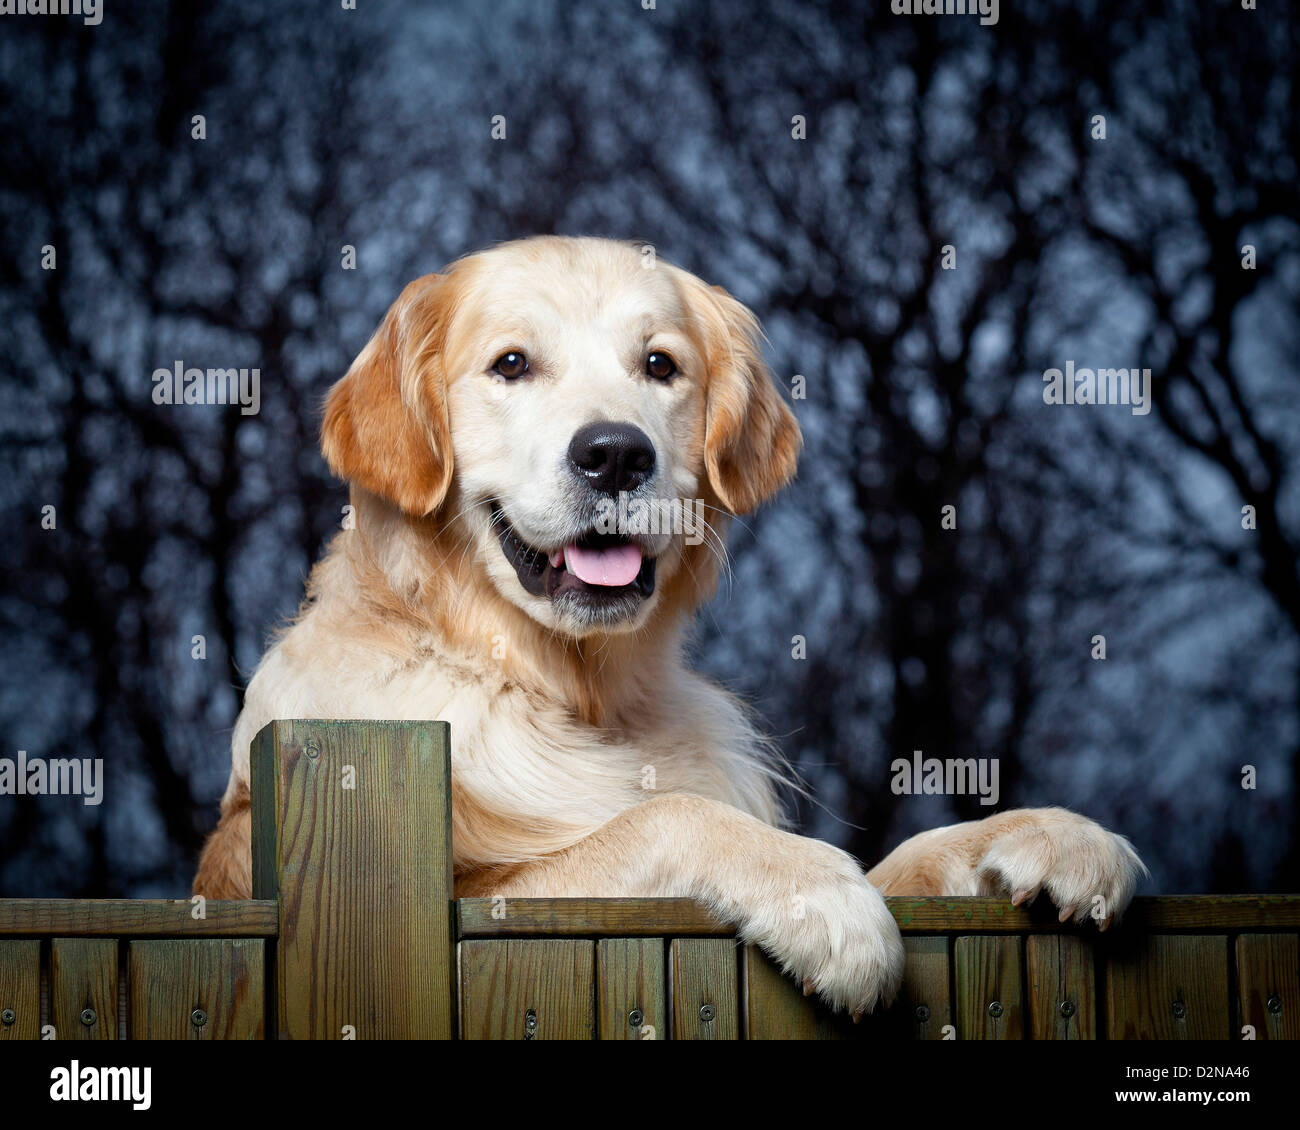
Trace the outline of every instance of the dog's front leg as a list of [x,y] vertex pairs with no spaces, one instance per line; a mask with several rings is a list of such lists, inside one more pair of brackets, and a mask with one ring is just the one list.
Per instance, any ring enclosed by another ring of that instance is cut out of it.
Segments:
[[902,976],[904,955],[898,928],[880,896],[851,857],[826,843],[783,832],[729,806],[692,795],[664,795],[627,810],[578,843],[539,860],[469,875],[457,881],[457,896],[554,897],[691,897],[707,905],[717,917],[736,926],[742,939],[762,947],[809,992],[815,990],[835,1008],[843,1008],[857,1016],[893,999]]
[[1044,890],[1058,909],[1060,921],[1094,919],[1103,930],[1122,914],[1131,900],[1139,878],[1148,872],[1127,840],[1088,819],[1060,808],[1014,810],[976,821],[923,832],[904,842],[868,873],[869,878],[885,895],[1007,895],[1017,905],[1030,902]]

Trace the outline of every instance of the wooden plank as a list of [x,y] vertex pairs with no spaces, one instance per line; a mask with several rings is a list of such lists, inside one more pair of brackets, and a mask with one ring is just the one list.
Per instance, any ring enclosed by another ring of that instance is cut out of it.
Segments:
[[[1271,929],[1300,929],[1300,896],[1243,895],[1239,896],[1167,896],[1134,899],[1119,928],[1127,932],[1184,933]],[[885,899],[902,932],[924,934],[955,933],[1025,933],[1096,932],[1090,923],[1081,928],[1060,926],[1050,901],[1040,897],[1032,907],[1014,907],[1005,899],[981,897],[950,897],[895,898]]]
[[1242,934],[1237,939],[1238,997],[1240,1008],[1237,1036],[1243,1036],[1242,1029],[1248,1025],[1254,1027],[1254,1039],[1300,1040],[1300,937],[1294,934]]
[[1023,1009],[1021,983],[1022,962],[1021,957],[1022,938],[1015,936],[995,936],[981,935],[955,938],[953,954],[956,989],[956,1034],[958,1039],[1012,1040],[1024,1038]]
[[128,949],[130,1037],[137,1040],[199,1040],[232,1039],[255,1040],[264,1038],[265,1018],[264,941],[260,939],[132,941]]
[[842,1013],[837,1015],[816,996],[804,997],[801,986],[784,973],[760,948],[750,945],[744,947],[742,962],[743,994],[746,1038],[753,1040],[837,1040],[849,1038],[855,1034],[851,1018]]
[[1227,938],[1223,936],[1151,936],[1130,938],[1106,951],[1106,974],[1107,1033],[1109,1039],[1228,1039],[1233,1022],[1229,996]]
[[276,952],[276,1014],[280,1038],[451,1038],[454,1032],[450,828],[449,734],[446,723],[279,721],[264,727],[252,745],[253,847],[254,894],[279,900],[279,942]]
[[736,943],[730,939],[704,938],[674,938],[670,944],[670,989],[672,1004],[672,1038],[677,1039],[708,1040],[736,1040],[740,1035],[738,984],[738,959]]
[[1136,898],[1123,919],[1124,930],[1179,934],[1204,932],[1215,933],[1268,929],[1300,929],[1300,895],[1249,895],[1217,896],[1164,896],[1156,898]]
[[35,1040],[40,1038],[40,942],[29,940],[0,940],[0,1040]]
[[[191,900],[116,900],[0,899],[0,937],[275,937],[278,931],[278,911],[274,900],[207,901],[204,919],[193,919]],[[702,906],[688,899],[508,899],[505,918],[492,918],[493,899],[460,899],[460,937],[555,936],[733,936],[735,929],[712,918]],[[1173,933],[1254,931],[1274,929],[1300,930],[1300,896],[1171,896],[1135,899],[1123,923],[1123,930]],[[1017,908],[999,898],[886,898],[904,934],[1058,932],[1051,907]]]
[[457,900],[459,938],[524,937],[533,935],[603,937],[733,936],[736,929],[717,920],[700,904],[690,899],[563,899],[515,898],[498,901],[489,897]]
[[146,936],[206,937],[274,937],[278,929],[276,904],[269,900],[224,901],[206,900],[201,908],[204,918],[195,918],[196,906],[189,898],[177,900],[0,899],[0,936],[21,937],[100,937],[123,938]]
[[665,1000],[665,941],[661,938],[613,938],[600,940],[596,947],[597,1002],[597,1032],[600,1040],[664,1039],[668,1036]]
[[[462,899],[458,901],[459,937],[564,936],[734,936],[734,928],[711,917],[703,907],[689,899],[511,899],[493,916],[493,899]],[[1186,933],[1281,929],[1300,930],[1300,896],[1171,896],[1135,899],[1119,928],[1127,932]],[[1042,898],[1031,908],[1013,907],[1007,899],[980,897],[891,898],[885,900],[904,935],[1047,933],[1075,932],[1090,938],[1096,931],[1090,923],[1081,928],[1059,925],[1055,909]]]
[[904,937],[905,973],[899,996],[892,1010],[896,1018],[894,1029],[896,1035],[918,1040],[943,1040],[954,1033],[944,1031],[953,1025],[950,980],[949,940],[945,937]]
[[1034,1040],[1093,1040],[1097,1039],[1096,1020],[1096,983],[1092,946],[1081,937],[1069,934],[1053,935],[1028,936],[1025,948],[1029,1000],[1030,1034]]
[[591,1040],[595,1033],[594,980],[594,942],[584,940],[501,939],[460,942],[461,998],[461,1037],[470,1040]]
[[118,1036],[118,954],[116,940],[97,938],[55,938],[51,945],[50,984],[50,1015],[57,1040],[116,1040]]

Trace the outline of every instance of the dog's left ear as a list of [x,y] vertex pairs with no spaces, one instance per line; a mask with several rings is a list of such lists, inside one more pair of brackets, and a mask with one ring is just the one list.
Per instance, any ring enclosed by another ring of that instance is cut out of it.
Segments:
[[705,463],[709,479],[720,501],[734,514],[745,514],[757,507],[794,478],[803,438],[796,418],[782,398],[761,353],[761,330],[754,314],[721,287],[698,284],[695,297],[699,315],[708,337],[708,373],[706,391]]
[[426,516],[438,508],[448,492],[452,475],[452,454],[445,379],[440,359],[455,292],[449,275],[427,275],[407,285],[346,375],[332,387],[326,401],[321,437],[322,452],[334,473],[394,502],[410,515]]

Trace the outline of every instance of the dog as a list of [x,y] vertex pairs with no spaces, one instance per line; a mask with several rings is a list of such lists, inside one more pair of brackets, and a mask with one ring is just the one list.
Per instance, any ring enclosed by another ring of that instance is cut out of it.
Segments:
[[[805,989],[857,1018],[895,996],[905,963],[900,934],[882,895],[1003,895],[1019,905],[1045,892],[1065,919],[1095,918],[1103,928],[1127,906],[1144,868],[1128,841],[1063,808],[1012,811],[909,838],[867,874],[845,851],[788,830],[780,802],[790,775],[740,702],[686,666],[682,642],[693,611],[716,590],[727,520],[754,510],[795,476],[802,433],[763,359],[757,318],[730,294],[632,244],[596,238],[533,237],[474,253],[407,285],[325,405],[320,445],[331,470],[349,482],[354,527],[339,532],[311,574],[301,612],[259,663],[233,733],[232,768],[218,826],[204,847],[193,891],[211,898],[250,898],[249,743],[272,718],[443,719],[451,724],[454,870],[457,896],[693,897],[766,951]],[[699,524],[633,521],[634,503],[670,504],[686,499]]]

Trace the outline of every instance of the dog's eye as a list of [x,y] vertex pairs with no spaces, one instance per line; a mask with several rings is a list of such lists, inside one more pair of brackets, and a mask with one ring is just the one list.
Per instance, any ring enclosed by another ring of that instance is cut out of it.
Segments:
[[658,350],[647,355],[645,370],[648,375],[658,380],[668,380],[679,371],[671,356]]
[[529,368],[528,358],[520,352],[510,351],[498,358],[492,367],[495,372],[507,379],[515,379],[525,374]]

